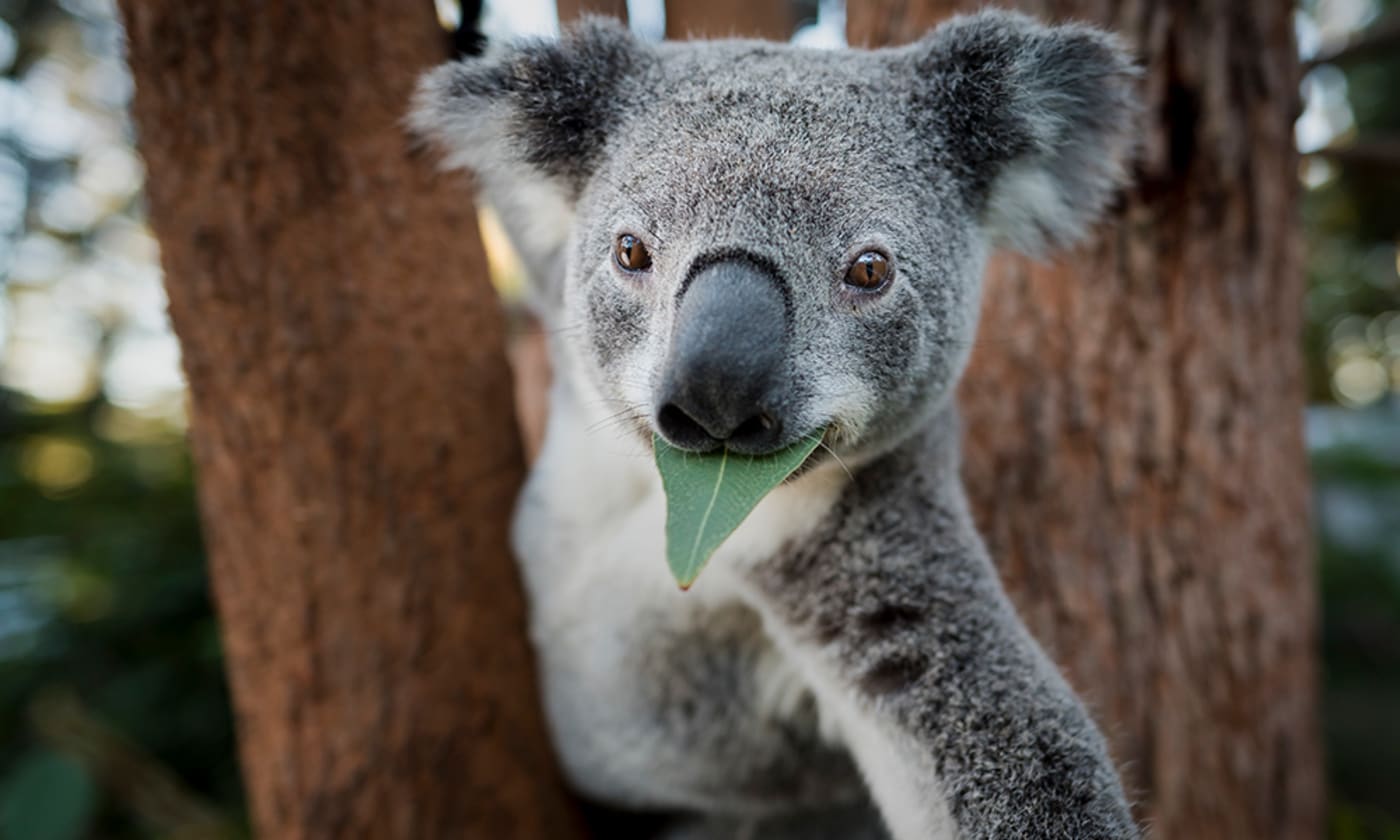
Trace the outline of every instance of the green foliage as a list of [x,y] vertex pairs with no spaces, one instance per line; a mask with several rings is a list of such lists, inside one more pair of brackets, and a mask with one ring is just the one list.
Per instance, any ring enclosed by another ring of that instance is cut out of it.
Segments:
[[1389,838],[1400,825],[1400,728],[1396,724],[1396,710],[1400,710],[1400,538],[1400,437],[1395,434],[1400,411],[1379,407],[1357,412],[1323,407],[1310,412],[1309,425],[1315,438],[1312,461],[1322,603],[1323,717],[1334,806],[1331,837]]
[[[113,778],[117,768],[134,763],[156,765],[181,782],[182,794],[233,815],[239,813],[241,798],[217,629],[207,593],[189,457],[178,433],[145,423],[100,399],[62,410],[31,405],[0,389],[0,788],[9,789],[33,769],[33,750],[51,744],[84,757],[84,766],[104,785],[95,817],[102,836],[136,837],[158,827],[140,812],[138,779]],[[88,722],[80,727],[53,713],[57,695],[76,697]],[[10,832],[5,837],[39,836],[29,832]],[[34,811],[6,812],[14,820]]]
[[[1400,445],[1400,258],[1400,173],[1392,156],[1342,153],[1307,160],[1325,176],[1303,195],[1308,289],[1304,335],[1310,402],[1372,407],[1364,410],[1313,409],[1308,419],[1313,445],[1314,499],[1322,605],[1323,717],[1333,809],[1328,833],[1336,840],[1400,838],[1400,730],[1395,721],[1400,706]],[[1348,109],[1354,125],[1332,145],[1353,150],[1392,147],[1400,125],[1400,53],[1373,53],[1314,70]],[[1400,1],[1382,0],[1370,25],[1377,29],[1393,25]],[[1319,14],[1324,4],[1305,0],[1303,14]]]
[[[1365,405],[1400,392],[1400,200],[1400,168],[1396,165],[1395,146],[1400,126],[1400,50],[1388,55],[1371,55],[1313,69],[1314,97],[1326,90],[1350,115],[1353,125],[1329,145],[1342,152],[1307,157],[1305,169],[1316,182],[1304,193],[1302,207],[1306,241],[1308,290],[1304,339],[1310,401]],[[1370,26],[1377,29],[1395,25],[1385,17],[1400,14],[1400,3],[1378,3],[1379,15]],[[1303,11],[1313,15],[1321,4],[1306,1]]]
[[682,588],[689,588],[714,552],[756,507],[759,502],[803,464],[820,443],[821,436],[818,432],[778,452],[763,456],[750,456],[723,450],[717,453],[700,455],[672,447],[658,436],[654,438],[654,452],[667,500],[666,553],[671,571]]
[[0,783],[0,836],[33,840],[76,840],[86,834],[94,812],[95,796],[93,781],[83,765],[69,756],[49,750],[36,750],[26,755]]
[[1400,823],[1382,812],[1372,808],[1360,808],[1343,802],[1334,804],[1329,814],[1329,837],[1333,840],[1400,840]]

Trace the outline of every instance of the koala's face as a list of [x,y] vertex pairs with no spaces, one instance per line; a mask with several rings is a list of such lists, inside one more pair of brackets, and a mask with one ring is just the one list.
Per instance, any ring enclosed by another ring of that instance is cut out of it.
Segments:
[[[646,87],[625,105],[615,136],[579,198],[576,234],[570,244],[564,322],[584,325],[575,337],[606,397],[633,408],[673,444],[702,451],[724,443],[739,451],[764,453],[827,429],[831,445],[848,447],[905,427],[949,391],[972,338],[983,247],[975,225],[948,177],[912,178],[922,155],[903,116],[908,107],[892,91],[885,63],[871,53],[819,53],[752,44],[704,47],[670,48]],[[707,68],[715,62],[745,71],[719,77]]]
[[[618,27],[593,22],[555,44],[538,43],[442,68],[424,82],[415,120],[481,173],[493,199],[510,205],[521,245],[540,242],[567,274],[555,319],[595,388],[647,438],[655,431],[680,448],[767,453],[816,434],[844,452],[878,451],[904,437],[950,395],[974,338],[982,264],[989,246],[1003,241],[1028,250],[1069,241],[1099,212],[1119,176],[1127,147],[1130,64],[1105,35],[1078,27],[1047,29],[1017,15],[987,14],[946,25],[917,45],[886,51],[812,51],[755,42],[642,45]],[[570,231],[530,230],[541,193],[572,210]]]

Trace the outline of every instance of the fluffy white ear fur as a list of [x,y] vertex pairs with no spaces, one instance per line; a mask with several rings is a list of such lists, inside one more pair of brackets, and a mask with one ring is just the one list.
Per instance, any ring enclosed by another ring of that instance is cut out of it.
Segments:
[[460,81],[463,73],[458,62],[437,66],[422,76],[417,85],[408,117],[408,124],[413,134],[430,142],[444,155],[443,166],[450,169],[463,168],[477,171],[491,167],[502,151],[510,151],[507,137],[511,106],[503,97],[474,92]]
[[472,170],[487,201],[497,212],[529,271],[533,307],[551,325],[560,306],[567,241],[572,231],[576,198],[601,154],[609,124],[616,118],[616,91],[645,58],[626,28],[606,18],[589,18],[567,29],[559,39],[525,39],[488,49],[484,55],[454,61],[430,71],[420,80],[407,121],[412,131],[441,150],[446,167]]
[[[435,68],[420,79],[408,118],[409,129],[441,151],[443,169],[467,169],[474,174],[483,199],[495,211],[528,273],[526,305],[549,328],[555,328],[561,301],[565,267],[564,254],[574,220],[574,202],[567,184],[532,165],[523,155],[524,144],[511,137],[511,121],[517,117],[507,97],[472,92],[463,82],[461,65],[453,63]],[[477,62],[487,65],[498,58],[489,53]]]
[[[1097,116],[1098,127],[1073,125],[1067,116],[1090,104],[1077,99],[1071,91],[1037,94],[1035,106],[1028,108],[1024,119],[1033,132],[1037,151],[1008,163],[991,184],[983,219],[995,245],[1036,256],[1081,240],[1112,198],[1116,189],[1128,180],[1128,165],[1136,151],[1136,142],[1129,130],[1136,113],[1120,98],[1104,96],[1122,109],[1122,114]],[[1106,73],[1100,84],[1126,88],[1132,74],[1121,75],[1122,69]]]
[[[1033,161],[1019,161],[1008,165],[992,184],[984,213],[984,222],[994,245],[1032,256],[1041,256],[1055,248],[1071,244],[1081,239],[1102,210],[1102,206],[1094,208],[1092,215],[1075,206],[1075,197],[1069,194],[1051,173]],[[1094,189],[1107,198],[1124,176],[1125,165],[1120,160],[1114,167],[1095,176],[1103,182]]]

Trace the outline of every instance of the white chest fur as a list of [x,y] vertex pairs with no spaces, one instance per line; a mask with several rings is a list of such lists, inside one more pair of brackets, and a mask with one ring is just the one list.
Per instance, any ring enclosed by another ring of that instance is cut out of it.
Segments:
[[[675,679],[662,669],[648,668],[645,647],[704,626],[717,613],[744,607],[747,600],[740,570],[814,527],[831,509],[846,476],[836,467],[818,469],[769,495],[718,552],[689,592],[680,591],[666,566],[664,550],[665,499],[650,452],[635,430],[608,424],[601,403],[582,398],[563,381],[554,388],[547,439],[517,509],[513,535],[530,602],[532,635],[540,665],[547,715],[565,768],[576,784],[597,796],[635,805],[707,805],[691,788],[692,771],[666,766],[674,733],[648,723],[664,716],[656,710],[638,708],[639,698],[658,697],[655,685],[639,686],[640,681]],[[794,713],[809,692],[800,672],[764,637],[753,642],[761,652],[750,665],[757,692],[755,716],[779,721]],[[690,687],[681,686],[658,694],[671,698]],[[756,618],[753,634],[764,635]]]

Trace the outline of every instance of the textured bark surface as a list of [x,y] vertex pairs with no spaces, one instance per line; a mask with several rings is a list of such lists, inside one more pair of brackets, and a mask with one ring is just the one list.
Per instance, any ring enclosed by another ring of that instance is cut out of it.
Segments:
[[499,311],[487,279],[468,191],[413,150],[400,125],[416,72],[446,56],[430,3],[360,0],[339,4],[261,4],[254,15],[241,2],[124,1],[136,87],[135,116],[148,168],[150,216],[160,240],[173,321],[182,343],[192,403],[192,438],[215,593],[221,615],[249,792],[258,836],[269,838],[567,838],[577,834],[544,734],[523,626],[521,593],[507,547],[506,524],[522,474]]
[[584,14],[606,15],[618,18],[624,21],[628,20],[626,0],[556,0],[557,15],[561,22],[567,22],[575,19]]
[[796,6],[787,0],[665,0],[665,37],[669,39],[737,37],[754,37],[785,41],[791,37],[797,26]]
[[[1136,47],[1145,67],[1146,119],[1138,182],[1092,244],[1049,264],[999,257],[990,268],[979,344],[962,392],[968,449],[965,472],[984,532],[1020,609],[1104,725],[1140,815],[1160,838],[1314,838],[1321,836],[1322,782],[1316,714],[1315,611],[1303,442],[1300,326],[1302,283],[1295,215],[1297,182],[1292,140],[1298,77],[1289,4],[1265,0],[1190,5],[1161,0],[1032,2],[1019,7],[1053,19],[1089,19],[1117,29]],[[981,1],[874,0],[851,4],[848,23],[851,44],[878,45],[913,40],[952,10],[980,7]]]

